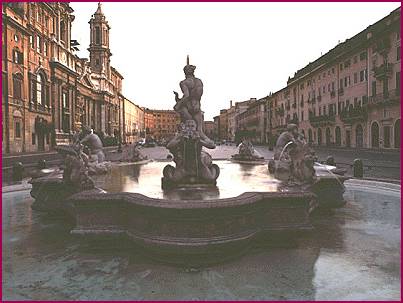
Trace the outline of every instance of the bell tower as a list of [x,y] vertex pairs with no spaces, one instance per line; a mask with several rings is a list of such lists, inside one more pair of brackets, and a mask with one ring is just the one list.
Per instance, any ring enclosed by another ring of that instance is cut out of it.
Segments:
[[100,74],[104,74],[108,79],[110,76],[110,60],[111,54],[109,46],[109,33],[110,27],[102,11],[102,7],[99,1],[98,6],[96,11],[92,16],[89,22],[90,26],[90,45],[88,49],[90,56],[90,64],[92,72]]

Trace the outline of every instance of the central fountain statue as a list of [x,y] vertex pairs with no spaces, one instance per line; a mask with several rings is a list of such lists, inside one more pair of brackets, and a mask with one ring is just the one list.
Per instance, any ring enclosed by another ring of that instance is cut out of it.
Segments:
[[219,167],[212,163],[212,157],[202,148],[215,149],[215,143],[205,135],[203,129],[203,115],[200,102],[203,91],[203,84],[201,80],[195,77],[194,73],[196,66],[190,64],[188,55],[186,67],[184,67],[185,79],[179,83],[183,94],[182,98],[179,98],[179,94],[174,91],[176,104],[175,103],[174,110],[179,113],[181,122],[180,123],[178,132],[174,138],[167,144],[167,147],[173,155],[176,166],[168,165],[164,168],[162,182],[162,187],[165,188],[195,186],[215,186],[219,173]]

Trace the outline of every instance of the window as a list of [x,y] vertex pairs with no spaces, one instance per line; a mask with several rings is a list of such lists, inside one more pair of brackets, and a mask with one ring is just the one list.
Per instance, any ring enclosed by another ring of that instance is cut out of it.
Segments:
[[42,98],[45,96],[43,95],[45,90],[44,85],[44,77],[40,74],[37,75],[36,92],[36,100],[38,104],[43,105],[44,105],[45,98]]
[[376,81],[373,81],[372,84],[372,96],[375,96],[376,94]]
[[343,68],[343,64],[340,64],[340,69],[342,72]]
[[335,68],[333,66],[332,70],[332,74],[335,74]]
[[19,49],[14,49],[13,52],[13,62],[17,64],[23,64],[23,53],[18,50]]
[[44,41],[43,46],[43,52],[44,56],[47,56],[48,50],[48,46],[46,41]]
[[70,131],[70,116],[69,107],[70,103],[69,100],[69,96],[67,92],[63,92],[62,95],[62,107],[63,105],[62,112],[62,128],[65,133],[71,132]]
[[364,75],[364,70],[360,71],[360,82],[363,82],[364,81],[365,73]]
[[396,84],[397,94],[400,95],[401,83],[401,77],[400,72],[396,72]]
[[20,121],[16,121],[15,124],[15,138],[21,138],[21,123]]
[[36,137],[35,133],[32,133],[32,145],[35,145],[36,143]]
[[361,54],[360,52],[360,61],[365,60],[367,57],[367,53],[366,52],[362,52]]
[[358,81],[358,74],[356,73],[354,73],[354,83],[355,85]]
[[62,102],[63,108],[68,109],[69,107],[69,101],[67,92],[63,92],[62,97]]
[[63,19],[60,23],[60,38],[62,41],[66,41],[66,26],[64,21]]
[[399,45],[397,48],[397,61],[400,61],[401,53],[401,48]]
[[23,99],[22,98],[22,78],[21,74],[19,74],[13,76],[13,98],[19,100]]
[[336,90],[335,89],[335,82],[332,82],[332,91]]
[[96,44],[100,44],[101,42],[100,32],[100,28],[98,27],[99,26],[95,27],[95,42]]
[[33,50],[35,48],[34,41],[34,37],[35,36],[31,35],[30,34],[29,39],[30,46]]
[[39,51],[39,54],[42,50],[41,40],[40,36],[36,36],[37,40],[36,38],[36,49],[38,53]]
[[353,63],[357,63],[358,61],[358,60],[357,56],[354,56],[353,59]]

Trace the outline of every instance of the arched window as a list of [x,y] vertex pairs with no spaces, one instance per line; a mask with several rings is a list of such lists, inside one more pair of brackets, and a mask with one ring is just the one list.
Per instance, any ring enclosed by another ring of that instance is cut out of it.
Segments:
[[373,122],[371,126],[371,144],[372,148],[379,148],[379,126],[377,122]]
[[341,146],[341,130],[339,126],[338,125],[335,129],[335,142],[337,146]]
[[401,119],[397,119],[394,125],[394,147],[396,148],[400,148],[401,137],[400,120]]

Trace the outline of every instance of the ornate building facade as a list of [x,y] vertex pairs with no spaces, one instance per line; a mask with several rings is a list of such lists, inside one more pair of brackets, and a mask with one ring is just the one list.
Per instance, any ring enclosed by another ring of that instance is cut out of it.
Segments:
[[296,72],[293,77],[288,79],[286,87],[261,99],[257,102],[249,104],[247,110],[236,115],[236,130],[244,129],[254,132],[252,140],[256,142],[273,144],[280,133],[285,130],[287,123],[296,123],[311,145],[356,148],[389,149],[400,149],[401,95],[401,68],[400,7],[382,19],[346,41],[339,44],[327,53]]
[[79,58],[76,54],[78,44],[71,36],[71,27],[74,20],[73,10],[68,3],[16,2],[2,4],[3,19],[2,42],[3,52],[2,63],[3,83],[2,87],[3,131],[3,153],[47,151],[56,144],[68,143],[72,133],[84,124],[103,136],[113,136],[121,139],[123,135],[123,126],[124,117],[123,106],[125,98],[122,94],[122,75],[111,64],[111,53],[109,43],[109,35],[110,27],[104,15],[100,4],[90,20],[90,44],[89,48],[90,58]]

